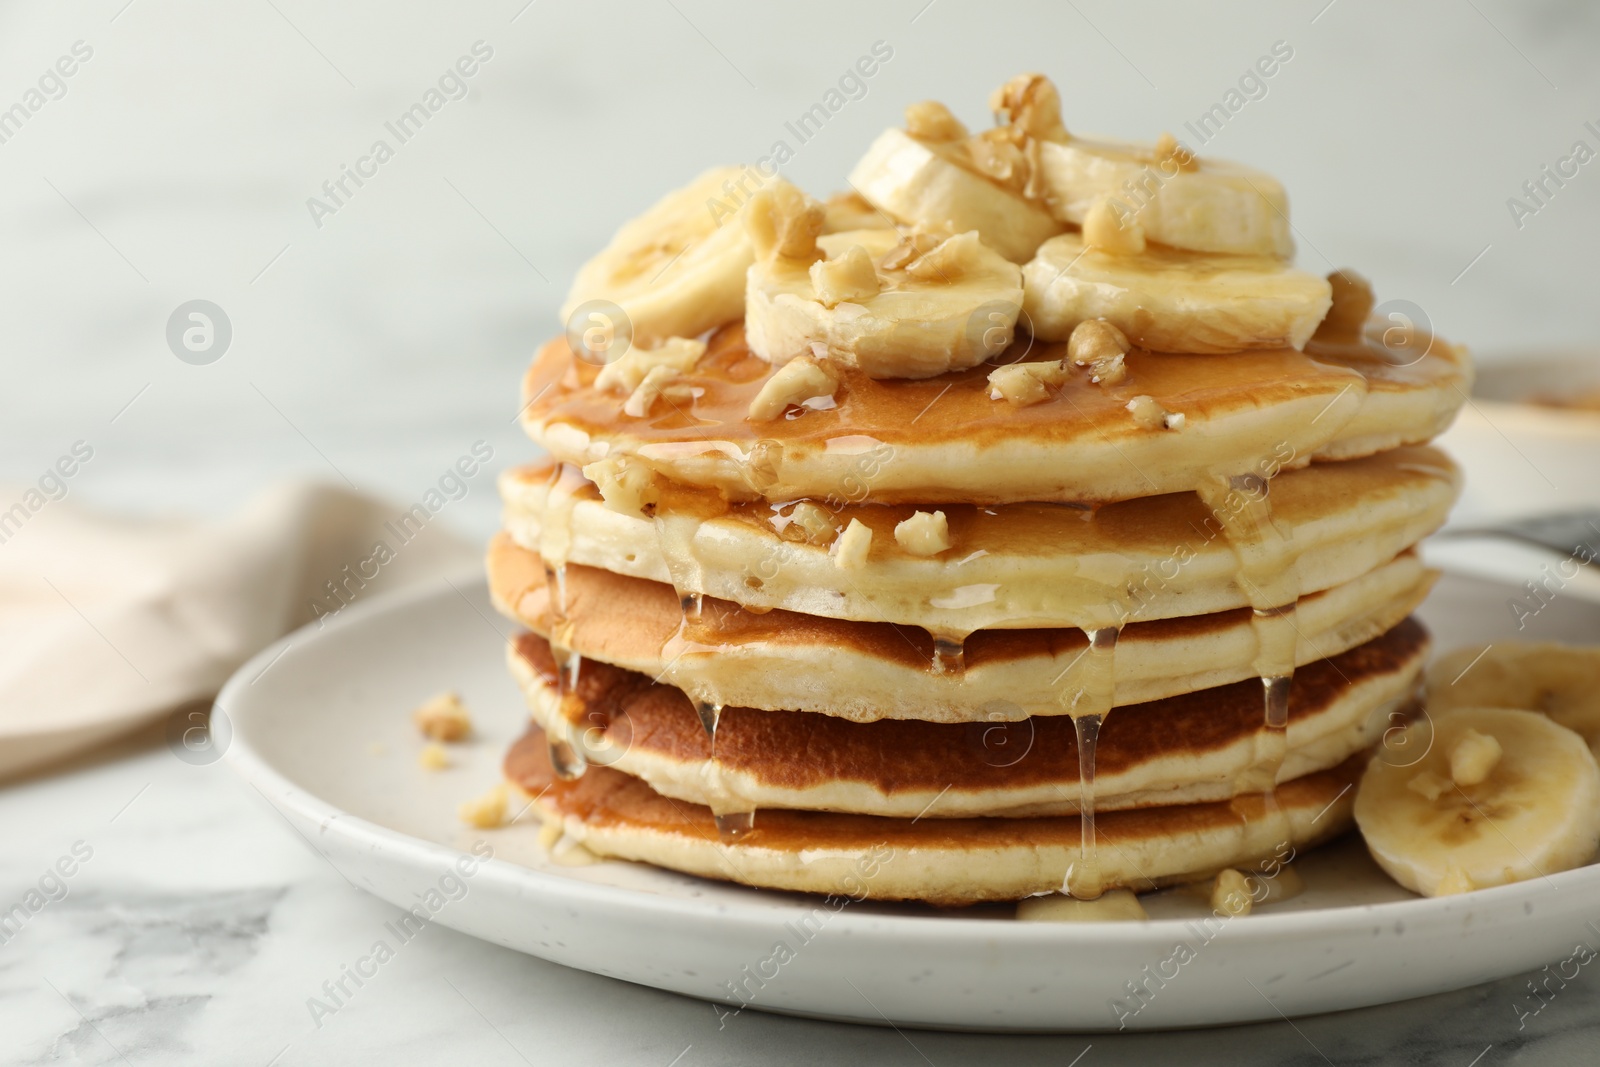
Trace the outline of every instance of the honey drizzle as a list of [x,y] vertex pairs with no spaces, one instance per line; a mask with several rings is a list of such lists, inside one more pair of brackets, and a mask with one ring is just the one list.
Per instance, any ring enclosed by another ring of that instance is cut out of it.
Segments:
[[1096,899],[1104,893],[1106,886],[1097,855],[1095,778],[1097,741],[1101,728],[1115,701],[1114,657],[1121,624],[1086,631],[1090,645],[1073,666],[1081,667],[1076,683],[1064,687],[1061,693],[1073,722],[1079,762],[1079,789],[1080,851],[1077,859],[1069,864],[1063,880],[1062,891],[1078,899]]
[[1295,620],[1300,588],[1295,570],[1296,554],[1290,538],[1272,517],[1269,481],[1256,474],[1217,476],[1196,490],[1232,547],[1238,563],[1236,582],[1252,607],[1252,627],[1258,647],[1251,667],[1263,683],[1263,732],[1260,757],[1241,779],[1245,791],[1264,793],[1271,801],[1279,770],[1287,754],[1286,733],[1298,634]]
[[[546,501],[539,532],[539,552],[545,563],[547,595],[552,617],[549,641],[557,676],[558,711],[563,727],[570,732],[572,728],[571,713],[582,664],[582,656],[570,646],[573,625],[568,613],[566,562],[572,542],[572,515],[578,493],[589,485],[579,468],[562,462],[556,466],[546,487]],[[583,776],[589,764],[588,754],[568,739],[552,731],[548,735],[550,762],[557,776],[565,780],[572,780]]]
[[730,795],[722,782],[715,741],[723,709],[704,680],[696,677],[696,669],[705,654],[715,654],[720,646],[712,632],[716,624],[704,611],[705,568],[694,552],[694,538],[705,517],[690,509],[674,507],[666,500],[656,506],[654,521],[659,547],[680,605],[679,625],[663,645],[659,656],[666,665],[663,676],[691,699],[711,747],[705,770],[705,788],[720,837],[729,843],[754,830],[755,810]]
[[930,668],[934,675],[952,675],[959,679],[964,677],[965,671],[964,647],[967,634],[954,631],[930,631],[933,644],[933,651]]

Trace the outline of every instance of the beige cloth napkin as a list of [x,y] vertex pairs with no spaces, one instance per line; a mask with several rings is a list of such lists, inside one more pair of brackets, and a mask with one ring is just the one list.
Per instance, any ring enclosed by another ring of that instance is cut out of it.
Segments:
[[[61,501],[0,514],[0,778],[43,764],[139,727],[190,701],[211,697],[241,663],[285,632],[355,601],[471,566],[481,553],[431,518],[424,524],[397,525],[403,509],[338,488],[289,483],[265,491],[222,520],[132,520],[95,514]],[[19,500],[21,493],[4,493],[0,500]]]

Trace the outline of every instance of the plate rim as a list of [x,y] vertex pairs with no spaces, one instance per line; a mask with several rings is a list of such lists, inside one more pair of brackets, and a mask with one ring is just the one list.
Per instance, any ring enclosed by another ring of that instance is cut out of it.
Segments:
[[[476,609],[458,583],[487,591],[481,568],[452,573],[352,604],[330,621],[307,624],[278,639],[245,662],[230,676],[211,705],[228,719],[232,735],[221,758],[247,784],[276,807],[288,808],[326,833],[351,834],[354,844],[381,844],[386,851],[449,862],[468,854],[459,848],[386,827],[337,806],[294,782],[254,747],[230,707],[266,667],[300,642],[328,640],[346,630],[362,628],[375,618],[400,613],[422,601],[459,597]],[[1535,890],[1576,894],[1586,882],[1600,883],[1600,864],[1593,863],[1534,879],[1447,897],[1428,897],[1251,915],[1245,924],[1228,923],[1230,943],[1241,949],[1292,936],[1312,936],[1371,926],[1461,924],[1481,926],[1536,904]],[[496,857],[484,866],[564,905],[624,905],[656,918],[767,926],[810,911],[793,893],[705,878],[714,888],[745,890],[752,899],[704,900],[564,877]],[[1050,947],[1105,944],[1165,946],[1175,937],[1191,934],[1195,918],[1168,918],[1108,923],[1020,923],[950,914],[932,916],[861,913],[844,906],[830,919],[862,934],[941,934],[950,939]]]

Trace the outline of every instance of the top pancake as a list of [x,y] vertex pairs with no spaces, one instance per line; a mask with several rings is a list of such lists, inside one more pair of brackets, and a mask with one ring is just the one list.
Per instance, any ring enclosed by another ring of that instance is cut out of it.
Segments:
[[[579,465],[625,454],[679,484],[715,489],[730,500],[867,499],[882,503],[957,502],[987,504],[1027,501],[1104,502],[1191,490],[1212,477],[1302,467],[1316,458],[1349,458],[1427,441],[1446,427],[1470,389],[1472,373],[1465,351],[1434,337],[1419,338],[1416,349],[1387,349],[1374,341],[1210,356],[1130,351],[1124,382],[1095,385],[1081,368],[1046,402],[1023,407],[990,398],[987,377],[995,363],[923,380],[874,380],[845,367],[834,401],[790,408],[785,417],[757,424],[746,419],[750,403],[776,368],[749,354],[739,323],[719,331],[686,383],[696,391],[693,401],[660,400],[649,417],[624,415],[621,396],[592,388],[599,368],[575,357],[564,339],[545,345],[525,378],[522,419],[529,433],[559,459]],[[1185,418],[1177,429],[1148,428],[1135,420],[1127,405],[1143,395]],[[1066,346],[1023,339],[995,361],[1064,359]]]

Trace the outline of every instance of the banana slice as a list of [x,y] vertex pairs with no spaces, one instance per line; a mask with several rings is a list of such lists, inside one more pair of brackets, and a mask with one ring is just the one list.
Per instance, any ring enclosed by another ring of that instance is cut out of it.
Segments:
[[745,318],[747,343],[753,353],[774,364],[813,354],[861,369],[872,378],[924,378],[981,364],[1010,344],[1022,300],[1021,270],[981,242],[976,231],[945,238],[923,234],[902,235],[894,230],[860,230],[816,237],[821,221],[821,209],[777,192],[759,194],[746,219],[758,257],[749,272]]
[[1109,320],[1140,348],[1166,352],[1225,353],[1253,349],[1302,348],[1331,306],[1331,286],[1326,279],[1291,267],[1276,258],[1181,251],[1151,245],[1134,254],[1112,254],[1087,244],[1081,234],[1063,234],[1046,242],[1023,271],[1026,310],[1036,338],[1064,341],[1079,323],[1097,319]]
[[1600,648],[1570,646],[1553,643],[1501,642],[1488,646],[1471,646],[1457,649],[1435,661],[1426,674],[1429,712],[1447,712],[1463,706],[1503,707],[1543,712],[1555,722],[1583,736],[1592,750],[1600,757]]
[[746,191],[753,175],[748,167],[721,167],[707,171],[679,190],[669,193],[640,216],[621,226],[608,245],[579,270],[560,315],[567,322],[581,305],[592,300],[607,300],[621,307],[631,322],[633,343],[647,345],[673,336],[692,337],[738,319],[743,311],[745,275],[754,257],[739,217],[749,198]]
[[[968,167],[971,158],[965,141],[921,139],[903,130],[891,128],[878,137],[852,171],[848,181],[868,202],[900,222],[943,234],[958,234],[976,230],[984,243],[1015,263],[1025,263],[1046,239],[1066,229],[1040,204]],[[931,132],[938,127],[922,126]]]
[[1432,743],[1423,758],[1404,767],[1376,757],[1366,770],[1354,803],[1354,817],[1376,862],[1401,885],[1429,897],[1512,883],[1573,868],[1590,861],[1600,841],[1600,767],[1580,735],[1535,712],[1492,708],[1461,708],[1408,725],[1404,741],[1418,750],[1427,744],[1426,731],[1432,729]]
[[1195,157],[1168,136],[1154,145],[1073,137],[1061,141],[1038,139],[1034,161],[1034,185],[1057,219],[1081,225],[1095,202],[1110,196],[1134,215],[1149,240],[1176,248],[1203,252],[1292,258],[1294,249],[1289,226],[1287,197],[1282,185],[1268,174],[1236,163]]

